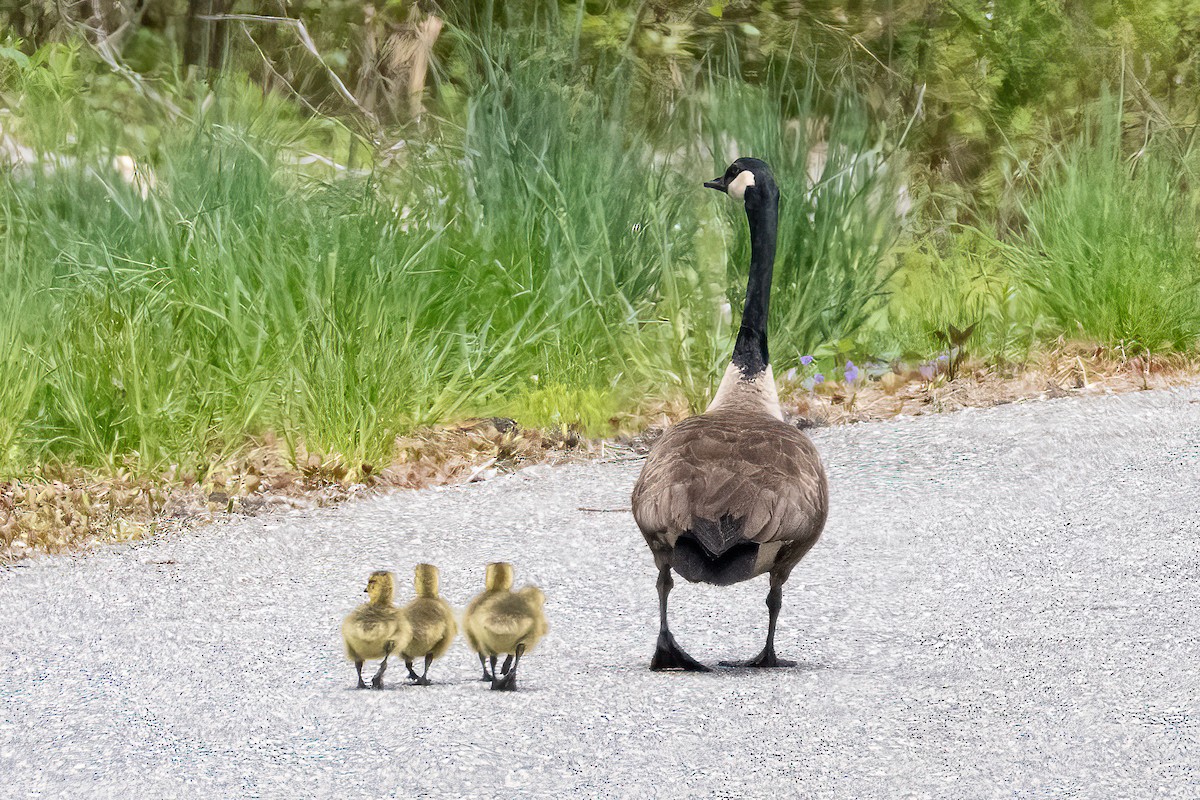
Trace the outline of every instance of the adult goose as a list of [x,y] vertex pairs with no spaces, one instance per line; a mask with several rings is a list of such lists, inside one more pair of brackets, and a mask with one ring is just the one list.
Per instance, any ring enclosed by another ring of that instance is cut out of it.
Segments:
[[792,570],[819,538],[827,516],[828,492],[826,477],[817,451],[805,434],[783,421],[768,354],[767,321],[777,234],[779,192],[767,163],[754,158],[739,158],[718,178],[703,184],[744,203],[751,237],[751,262],[744,310],[731,361],[709,409],[668,429],[649,455],[632,493],[632,513],[651,550],[659,573],[660,630],[650,668],[710,671],[678,646],[668,627],[667,600],[673,586],[672,569],[688,581],[725,586],[769,573],[770,586],[766,601],[769,614],[767,638],[762,652],[747,662],[721,662],[728,666],[769,667],[795,666],[775,656],[774,639],[783,586]]

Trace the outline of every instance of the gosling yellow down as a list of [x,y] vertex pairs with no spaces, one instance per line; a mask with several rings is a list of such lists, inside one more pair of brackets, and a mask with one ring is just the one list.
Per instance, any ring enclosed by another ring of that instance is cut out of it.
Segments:
[[[452,608],[438,593],[439,571],[435,566],[428,564],[418,564],[415,569],[415,587],[417,596],[402,611],[412,631],[412,635],[408,645],[401,649],[401,654],[405,661],[409,678],[419,685],[429,685],[428,673],[431,662],[445,654],[457,633],[457,626]],[[417,658],[424,658],[424,671],[419,677],[413,669],[413,661]]]
[[382,679],[387,667],[387,659],[392,653],[403,651],[409,644],[412,637],[412,628],[405,616],[393,603],[395,581],[392,573],[385,571],[374,571],[369,577],[365,591],[369,597],[368,602],[358,607],[345,618],[342,627],[342,634],[347,658],[354,662],[358,676],[357,689],[367,689],[362,676],[364,660],[382,658],[381,663],[371,682],[372,688],[383,689]]
[[[543,611],[545,596],[538,587],[527,586],[516,592],[512,591],[512,565],[501,562],[487,565],[485,591],[476,596],[468,606],[464,618],[464,629],[471,648],[478,654],[483,670],[483,680],[490,680],[492,690],[514,690],[516,686],[516,671],[523,653],[532,650],[549,628]],[[504,666],[497,672],[496,663],[498,654],[507,654]],[[486,660],[490,660],[491,674]]]

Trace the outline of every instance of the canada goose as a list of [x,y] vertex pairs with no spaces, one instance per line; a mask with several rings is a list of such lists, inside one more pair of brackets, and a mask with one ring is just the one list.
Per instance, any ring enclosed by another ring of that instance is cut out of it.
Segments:
[[[418,564],[415,569],[415,585],[417,597],[401,610],[411,627],[412,635],[408,645],[401,649],[410,678],[420,685],[429,685],[428,670],[432,661],[444,655],[457,633],[457,627],[453,611],[448,603],[438,595],[439,572],[435,566],[428,564]],[[424,657],[424,671],[419,677],[413,669],[413,660],[417,657]]]
[[766,602],[770,620],[765,647],[755,658],[732,665],[758,667],[794,666],[775,655],[774,638],[783,586],[795,566],[820,537],[827,515],[829,490],[817,449],[801,431],[783,421],[768,354],[767,339],[768,306],[776,245],[779,192],[768,165],[755,158],[739,158],[718,178],[703,184],[743,202],[751,235],[751,260],[745,305],[731,360],[713,401],[703,414],[684,420],[667,431],[649,455],[632,493],[632,513],[653,554],[659,573],[660,630],[650,668],[710,671],[679,648],[667,625],[667,599],[673,584],[672,569],[689,581],[724,586],[769,573],[770,587]]
[[358,607],[345,618],[342,628],[346,657],[354,662],[358,675],[357,689],[367,689],[362,677],[362,667],[366,659],[383,658],[380,666],[371,683],[372,688],[381,689],[388,658],[393,652],[401,651],[408,646],[412,633],[412,628],[400,610],[393,605],[394,585],[394,576],[388,571],[374,571],[369,577],[365,591],[369,597],[368,602]]
[[[467,607],[464,617],[464,629],[471,648],[478,654],[483,670],[483,680],[491,680],[491,688],[495,690],[512,690],[516,688],[515,676],[522,655],[533,648],[548,629],[543,610],[546,596],[537,587],[527,586],[516,592],[512,592],[512,566],[506,562],[488,564],[485,580],[485,591],[476,596]],[[502,668],[497,672],[496,660],[500,653],[508,654]],[[491,673],[487,672],[490,659]]]

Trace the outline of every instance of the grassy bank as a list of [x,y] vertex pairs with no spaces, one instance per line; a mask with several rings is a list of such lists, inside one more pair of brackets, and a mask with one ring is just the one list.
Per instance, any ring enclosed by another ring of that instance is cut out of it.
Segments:
[[[809,188],[804,167],[809,145],[772,93],[713,81],[703,105],[664,125],[676,144],[653,140],[622,110],[623,95],[548,80],[558,61],[551,59],[483,69],[458,126],[447,122],[382,158],[325,174],[296,164],[308,132],[297,120],[263,118],[233,97],[216,96],[200,119],[160,132],[143,183],[124,181],[109,165],[123,138],[42,136],[20,107],[12,131],[43,148],[42,164],[4,173],[3,227],[6,354],[16,364],[1,393],[5,471],[12,476],[48,460],[150,473],[171,467],[200,473],[252,437],[273,430],[296,450],[341,454],[348,463],[387,461],[395,435],[418,426],[498,409],[534,424],[576,424],[599,434],[616,414],[649,399],[704,403],[720,373],[743,284],[747,245],[742,219],[698,183],[722,170],[735,141],[774,160],[785,194],[775,351],[784,369],[824,342],[850,336],[879,301],[886,247],[893,236],[881,156],[849,106],[819,184]],[[76,106],[62,127],[81,131],[92,111]],[[795,92],[790,104],[802,113],[809,98]]]
[[[1121,131],[1121,100],[1105,100],[1079,135],[1067,136],[1010,188],[1021,211],[1018,225],[952,222],[936,216],[900,129],[880,125],[855,98],[771,78],[754,83],[710,75],[696,93],[650,120],[628,90],[634,79],[620,63],[602,70],[574,67],[569,46],[488,48],[469,42],[478,63],[450,113],[407,131],[394,146],[373,148],[335,122],[310,116],[238,79],[178,94],[178,114],[126,97],[111,106],[95,102],[94,70],[71,49],[51,45],[41,57],[6,67],[4,136],[35,155],[0,171],[0,479],[46,480],[47,471],[77,469],[149,486],[164,479],[202,482],[229,461],[269,441],[295,465],[339,464],[331,478],[350,483],[397,460],[397,436],[431,424],[497,413],[531,425],[606,435],[641,424],[654,408],[703,408],[725,364],[744,288],[748,244],[741,215],[725,198],[699,188],[739,153],[759,154],[774,165],[784,197],[772,321],[772,353],[778,373],[797,386],[841,379],[850,361],[873,364],[870,378],[910,371],[931,383],[969,355],[986,366],[1018,365],[1065,340],[1084,340],[1128,360],[1150,353],[1192,353],[1200,331],[1195,160],[1188,146],[1145,146],[1132,153]],[[899,188],[906,183],[918,202],[897,219]],[[113,157],[137,161],[133,179]]]

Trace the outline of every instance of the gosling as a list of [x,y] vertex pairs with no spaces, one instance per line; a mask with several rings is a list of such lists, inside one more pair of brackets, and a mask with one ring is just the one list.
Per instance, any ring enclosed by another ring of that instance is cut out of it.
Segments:
[[383,676],[386,670],[388,657],[394,652],[403,651],[409,644],[412,637],[412,627],[403,613],[392,604],[395,582],[392,573],[385,571],[374,571],[369,577],[365,591],[370,600],[357,608],[346,617],[342,626],[342,634],[347,658],[354,662],[358,676],[357,689],[366,689],[362,674],[365,659],[382,659],[379,669],[372,679],[371,688],[383,689]]
[[[516,671],[523,653],[532,650],[548,629],[543,609],[546,598],[541,590],[529,585],[516,592],[512,591],[512,564],[500,562],[487,565],[485,591],[475,597],[468,606],[464,618],[464,629],[471,648],[478,654],[483,671],[483,680],[490,680],[492,690],[511,691],[516,689]],[[502,653],[506,654],[504,665],[497,672],[497,656]]]
[[[418,564],[415,569],[415,585],[417,597],[401,610],[411,628],[412,636],[407,646],[403,647],[400,652],[405,661],[409,678],[418,685],[429,686],[428,671],[432,661],[444,655],[458,632],[452,607],[438,594],[439,571],[435,566],[428,564]],[[418,677],[413,668],[413,660],[419,657],[424,657],[424,672]]]

